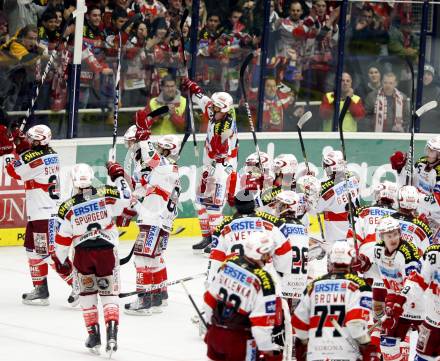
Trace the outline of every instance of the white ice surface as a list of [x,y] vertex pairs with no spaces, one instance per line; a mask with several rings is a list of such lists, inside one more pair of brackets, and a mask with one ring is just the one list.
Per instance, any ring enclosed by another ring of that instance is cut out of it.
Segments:
[[[29,292],[32,288],[24,247],[0,247],[0,361],[71,361],[80,361],[107,358],[102,345],[100,357],[93,355],[83,346],[87,335],[80,307],[72,309],[66,301],[71,290],[51,268],[48,277],[50,296],[50,307],[22,305],[21,293]],[[198,329],[189,319],[196,313],[180,284],[169,287],[169,306],[165,308],[163,313],[144,317],[127,315],[122,312],[123,304],[131,298],[120,299],[121,312],[118,339],[118,350],[111,358],[117,361],[190,361],[207,360],[205,344],[198,335]],[[191,246],[194,241],[190,239],[172,239],[169,244],[166,256],[169,281],[206,271],[207,258],[192,254]],[[135,274],[133,262],[121,266],[121,283],[123,292],[135,290]],[[199,279],[187,282],[187,287],[198,304],[202,306],[203,278]],[[128,254],[133,242],[122,242],[120,248],[121,258]],[[102,312],[100,307],[101,339],[105,345],[105,331],[103,327]]]

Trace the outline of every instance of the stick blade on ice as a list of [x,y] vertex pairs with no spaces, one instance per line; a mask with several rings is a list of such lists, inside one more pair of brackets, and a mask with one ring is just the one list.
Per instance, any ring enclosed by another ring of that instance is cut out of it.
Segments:
[[312,112],[311,111],[307,111],[306,113],[302,115],[297,124],[297,125],[301,130],[303,126],[312,116]]
[[425,113],[437,107],[438,106],[438,102],[434,100],[431,101],[423,105],[418,109],[415,112],[418,117],[420,117]]

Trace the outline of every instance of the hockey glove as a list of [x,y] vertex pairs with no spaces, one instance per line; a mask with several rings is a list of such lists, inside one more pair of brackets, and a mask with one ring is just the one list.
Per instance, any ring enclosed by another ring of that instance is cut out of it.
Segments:
[[26,135],[18,128],[16,128],[12,130],[12,135],[14,142],[16,146],[16,154],[20,154],[30,149],[31,145],[27,139]]
[[406,301],[406,297],[399,294],[389,294],[386,296],[385,303],[385,312],[386,316],[393,318],[397,321],[402,315],[403,313],[403,306]]
[[137,141],[139,141],[148,140],[151,134],[151,128],[153,124],[154,123],[153,118],[147,116],[148,113],[147,113],[145,109],[142,109],[137,112],[135,116],[135,123],[137,127],[136,136],[135,134],[136,140]]
[[196,82],[192,81],[188,78],[184,78],[181,83],[182,89],[184,91],[189,90],[189,91],[191,95],[195,94],[199,94],[203,93],[203,92],[202,88],[199,87]]
[[70,275],[73,270],[72,263],[69,258],[65,258],[67,259],[62,264],[61,262],[56,255],[54,251],[51,255],[52,261],[53,259],[55,269],[57,273],[61,275],[66,276]]
[[359,256],[354,258],[351,266],[352,270],[356,272],[363,273],[367,272],[370,268],[371,267],[371,263],[369,258],[363,254],[359,254]]
[[8,130],[4,125],[0,125],[0,156],[13,153],[14,148],[13,139],[13,138],[9,136],[8,131]]
[[135,210],[127,208],[124,208],[124,209],[121,215],[116,218],[116,225],[119,227],[128,227],[130,223],[130,221],[137,213]]
[[108,174],[112,181],[114,182],[117,178],[122,177],[124,177],[124,170],[120,164],[116,162],[107,162],[106,166],[108,171]]
[[362,357],[362,361],[380,361],[381,359],[380,348],[378,351],[378,346],[369,343],[367,344],[363,344],[359,345],[359,349],[361,353]]
[[400,151],[396,151],[390,158],[390,161],[392,169],[397,171],[399,174],[404,167],[405,167],[407,159],[407,154]]

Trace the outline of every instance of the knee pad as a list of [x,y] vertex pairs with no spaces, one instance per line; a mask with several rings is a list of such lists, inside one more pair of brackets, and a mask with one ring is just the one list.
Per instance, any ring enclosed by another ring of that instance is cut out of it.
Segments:
[[381,335],[380,344],[380,348],[383,355],[384,361],[388,361],[399,360],[401,355],[400,352],[400,339],[398,338]]

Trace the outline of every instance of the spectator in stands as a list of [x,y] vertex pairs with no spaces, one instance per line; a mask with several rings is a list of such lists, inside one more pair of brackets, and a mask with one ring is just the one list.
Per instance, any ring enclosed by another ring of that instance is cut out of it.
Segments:
[[369,128],[364,130],[378,132],[407,132],[410,114],[409,111],[409,102],[407,96],[396,88],[397,86],[397,79],[395,73],[387,73],[383,75],[382,86],[379,90],[371,92],[366,98],[365,105]]
[[8,17],[9,29],[9,34],[11,35],[15,34],[18,30],[27,26],[27,25],[36,26],[38,22],[38,19],[46,9],[46,6],[40,6],[36,4],[31,0],[3,0],[3,10]]
[[135,11],[139,11],[143,15],[145,20],[151,24],[155,19],[165,16],[167,9],[161,1],[155,0],[137,0],[133,5]]
[[177,29],[179,29],[180,22],[184,11],[184,8],[182,0],[169,0],[168,5],[166,17],[169,18],[170,26],[170,28]]
[[9,39],[8,24],[7,18],[5,14],[5,13],[0,11],[0,46],[1,46],[6,43]]
[[169,112],[159,117],[155,122],[152,128],[152,134],[176,134],[184,131],[185,125],[185,118],[186,100],[177,88],[176,80],[172,77],[168,75],[161,80],[161,91],[158,97],[151,98],[143,111],[147,114],[152,111],[162,106],[167,105],[169,108]]
[[230,33],[239,33],[244,32],[246,26],[240,21],[243,15],[242,9],[237,7],[233,9],[232,10],[224,27],[226,31]]
[[362,99],[366,99],[368,94],[373,91],[377,91],[382,85],[382,72],[380,66],[374,63],[368,66],[368,79],[362,80],[360,84],[356,90],[356,94],[358,94]]
[[[426,63],[424,67],[423,86],[423,93],[422,104],[425,104],[430,101],[434,100],[438,101],[440,98],[440,88],[437,82],[434,80],[435,76],[435,72],[434,67]],[[420,118],[420,132],[425,133],[440,133],[440,111],[438,107],[425,114]]]
[[[351,75],[345,72],[342,74],[341,85],[341,90],[340,109],[342,109],[346,97],[351,97],[351,104],[345,116],[343,124],[343,130],[349,132],[356,132],[358,128],[358,124],[362,121],[365,115],[365,110],[361,98],[353,92],[352,81]],[[334,109],[334,92],[330,92],[325,94],[325,95],[320,106],[320,115],[323,120],[323,131],[332,131],[332,125]]]
[[58,17],[56,13],[52,8],[48,8],[41,16],[41,25],[38,29],[38,35],[40,43],[46,46],[50,50],[54,49],[61,37],[60,29],[59,24]]

